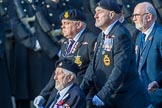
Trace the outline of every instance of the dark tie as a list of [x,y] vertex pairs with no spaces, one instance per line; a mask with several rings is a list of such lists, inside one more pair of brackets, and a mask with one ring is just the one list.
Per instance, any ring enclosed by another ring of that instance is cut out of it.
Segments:
[[66,50],[66,54],[67,56],[70,52],[72,47],[75,42],[74,40],[70,40],[69,44]]
[[54,105],[53,108],[57,102],[58,98],[59,100],[60,95],[61,94],[57,93],[55,98],[53,102],[54,104]]
[[145,38],[146,34],[142,34],[141,43],[141,48],[143,49],[145,45]]

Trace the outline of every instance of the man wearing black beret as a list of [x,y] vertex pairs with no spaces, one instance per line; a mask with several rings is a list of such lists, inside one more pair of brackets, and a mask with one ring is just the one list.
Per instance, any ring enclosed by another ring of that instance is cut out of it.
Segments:
[[56,64],[56,68],[54,77],[55,83],[55,87],[52,91],[46,105],[45,104],[45,108],[85,108],[86,103],[85,98],[85,96],[83,92],[75,83],[76,79],[76,75],[79,70],[79,66],[72,61],[67,59],[61,59],[63,60],[59,60]]
[[[66,39],[62,44],[61,48],[60,55],[59,59],[63,59],[65,58],[72,61],[78,65],[80,69],[81,70],[77,72],[77,76],[78,84],[81,82],[87,68],[93,56],[94,48],[97,37],[97,36],[92,33],[87,31],[86,27],[87,25],[84,17],[81,11],[75,9],[71,9],[64,12],[60,15],[60,18],[62,26],[61,25],[63,35]],[[34,101],[34,105],[38,108],[41,108],[47,100],[51,91],[54,87],[55,85],[53,77],[55,75],[53,74],[49,82],[43,90],[41,91],[40,95],[36,97]],[[51,48],[52,50],[52,47]]]
[[120,14],[121,12],[120,5],[118,4],[113,0],[101,0],[97,5],[95,9],[95,13],[94,17],[96,21],[94,25],[102,30],[103,31],[99,34],[96,47],[93,59],[92,59],[90,64],[86,71],[86,73],[82,82],[80,86],[83,90],[89,89],[90,86],[94,86],[96,88],[96,92],[93,98],[92,97],[92,102],[96,107],[105,108],[145,108],[147,107],[149,103],[147,99],[148,99],[148,97],[147,90],[145,90],[139,78],[139,76],[136,70],[135,57],[134,49],[134,45],[131,39],[130,33],[128,31],[119,21]]

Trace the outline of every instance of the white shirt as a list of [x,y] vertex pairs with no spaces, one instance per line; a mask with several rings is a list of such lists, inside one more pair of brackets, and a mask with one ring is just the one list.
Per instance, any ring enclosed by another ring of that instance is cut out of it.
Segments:
[[[84,27],[74,38],[73,40],[75,41],[71,49],[72,50],[75,45],[83,32],[85,29]],[[61,53],[61,49],[58,54],[60,57]],[[70,41],[70,39],[68,40]],[[69,42],[69,43],[70,43],[71,42]],[[70,52],[71,52],[71,51],[70,50]]]
[[146,34],[145,38],[145,42],[152,31],[155,24],[155,22],[154,22],[149,29],[145,32],[142,33]]
[[111,25],[109,25],[105,31],[102,32],[106,35],[108,35],[110,31],[118,20],[114,21]]
[[[60,100],[64,100],[65,97],[69,95],[67,93],[68,91],[72,86],[73,84],[70,85],[60,91],[57,92],[61,95],[60,96],[56,103],[57,104]],[[53,108],[54,104],[53,101],[49,108]]]

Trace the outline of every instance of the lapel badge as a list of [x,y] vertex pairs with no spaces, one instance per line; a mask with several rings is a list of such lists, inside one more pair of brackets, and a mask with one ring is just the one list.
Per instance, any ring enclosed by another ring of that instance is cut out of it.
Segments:
[[149,41],[152,41],[153,37],[151,35],[149,38]]
[[110,59],[108,55],[104,55],[103,61],[105,66],[109,66],[110,64]]
[[115,35],[110,36],[113,38],[115,38]]
[[77,55],[78,56],[73,57],[75,58],[74,63],[75,63],[79,66],[83,65],[82,64],[81,57]]
[[85,45],[89,43],[88,42],[84,42],[81,44]]

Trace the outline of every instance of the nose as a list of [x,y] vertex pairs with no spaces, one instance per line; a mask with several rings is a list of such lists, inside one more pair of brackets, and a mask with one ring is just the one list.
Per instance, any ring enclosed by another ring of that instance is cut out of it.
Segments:
[[94,16],[94,18],[97,18],[97,13],[95,13]]
[[55,71],[55,74],[53,78],[55,80],[57,80],[57,73]]
[[136,21],[136,17],[134,16],[132,16],[132,20],[133,22]]
[[63,23],[61,26],[62,30],[64,27]]

